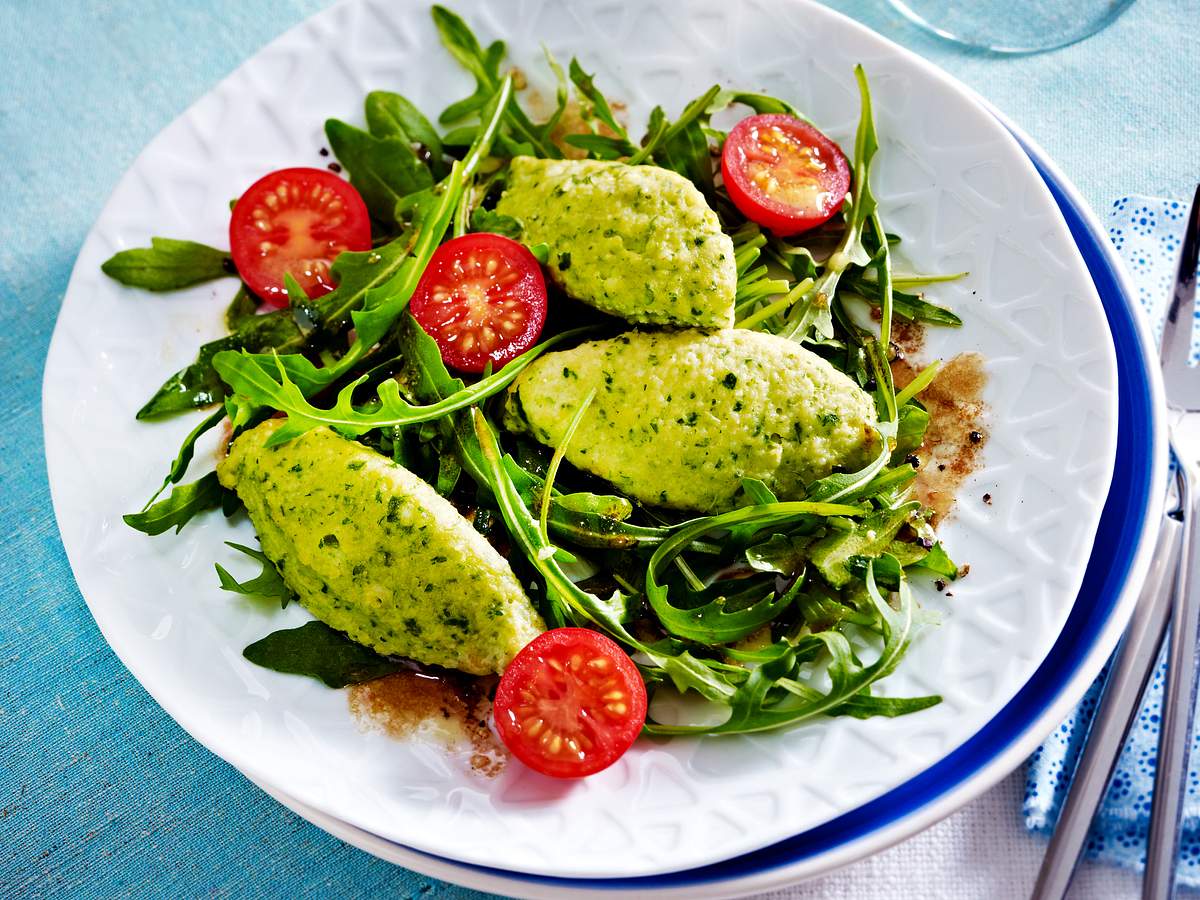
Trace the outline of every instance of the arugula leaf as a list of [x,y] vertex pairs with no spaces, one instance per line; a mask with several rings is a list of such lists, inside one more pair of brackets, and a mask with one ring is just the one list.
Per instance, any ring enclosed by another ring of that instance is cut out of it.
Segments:
[[957,580],[959,573],[958,568],[946,552],[943,545],[939,542],[934,545],[926,556],[918,563],[919,568],[925,569],[952,581]]
[[[779,498],[760,479],[744,477],[740,480],[744,502],[739,505],[746,506],[758,506],[777,503]],[[746,523],[735,525],[729,528],[723,543],[731,547],[744,547],[750,544],[761,530],[761,526],[756,521],[752,520]]]
[[542,124],[541,133],[544,139],[552,141],[554,132],[566,111],[569,103],[569,95],[567,78],[561,66],[547,47],[543,46],[543,51],[548,65],[555,77],[556,87],[556,108],[547,121]]
[[226,545],[243,553],[261,564],[260,575],[241,583],[219,564],[214,564],[220,580],[220,586],[224,590],[248,596],[256,596],[280,601],[281,608],[285,608],[294,595],[284,582],[273,562],[261,551],[242,545],[227,541]]
[[916,470],[909,464],[903,463],[893,468],[884,468],[868,481],[854,485],[839,497],[839,502],[850,503],[862,501],[869,498],[878,501],[884,498],[899,496],[916,477]]
[[193,457],[195,444],[202,435],[216,426],[224,419],[226,414],[224,409],[220,409],[197,424],[185,438],[161,486],[143,508],[143,513],[155,502],[168,485],[178,483],[185,473]]
[[849,502],[851,498],[858,498],[870,495],[864,492],[888,464],[890,453],[888,442],[888,437],[894,437],[895,427],[893,423],[881,423],[878,432],[880,440],[880,451],[876,458],[856,472],[846,473],[835,473],[820,479],[808,486],[807,499],[817,501],[840,501]]
[[564,139],[567,144],[587,151],[591,158],[610,161],[619,159],[630,154],[629,144],[627,140],[596,134],[569,134]]
[[[647,135],[642,147],[630,161],[633,165],[651,157],[658,157],[661,165],[663,158],[671,159],[683,145],[672,146],[683,134],[691,129],[693,133],[686,143],[694,150],[698,150],[702,142],[706,156],[708,137],[706,131],[710,116],[710,107],[713,101],[720,93],[720,87],[715,85],[688,104],[673,123],[668,123],[661,107],[655,107],[650,114]],[[702,167],[700,159],[688,160],[665,166],[689,177],[693,169],[698,175],[703,167],[709,172],[701,177],[703,182],[711,185],[711,159]]]
[[[403,235],[391,244],[371,252],[379,273],[356,297],[355,309],[338,299],[339,309],[347,309],[356,334],[353,344],[337,362],[318,368],[300,354],[277,357],[306,396],[333,383],[351,371],[383,339],[406,308],[413,292],[430,259],[450,226],[464,193],[489,151],[512,95],[512,78],[506,76],[484,112],[485,124],[463,160],[454,163],[448,176],[436,189],[409,196],[414,212],[412,235]],[[385,248],[394,248],[394,265],[378,266]],[[254,359],[266,372],[265,364],[274,365],[275,355],[259,355]],[[327,321],[324,311],[328,299],[338,294],[342,286],[340,281],[339,286],[324,299],[320,308],[323,321]],[[338,262],[349,254],[344,253],[338,256]]]
[[[445,183],[439,201],[428,193],[429,211],[417,202],[418,236],[405,235],[370,251],[340,253],[330,269],[338,287],[303,310],[287,309],[247,318],[234,333],[202,346],[195,362],[173,375],[138,413],[138,419],[157,418],[221,401],[228,392],[212,362],[221,351],[246,351],[257,354],[270,349],[265,359],[274,361],[276,354],[290,377],[307,394],[328,385],[351,369],[386,332],[397,312],[405,306],[429,256],[440,241],[465,184],[467,170],[474,171],[482,160],[496,127],[495,114],[462,163]],[[349,320],[354,322],[361,338],[337,365],[319,369],[298,352],[343,330]],[[509,79],[502,86],[506,97],[512,92]],[[357,313],[364,305],[375,310],[369,313]]]
[[803,561],[807,540],[774,533],[768,540],[747,548],[744,552],[747,563],[754,569],[761,572],[772,572],[789,577],[799,569]]
[[[642,153],[653,158],[659,165],[677,172],[689,178],[705,195],[711,195],[714,187],[713,166],[708,139],[704,129],[709,119],[707,109],[720,92],[720,87],[715,85],[702,95],[688,104],[675,122],[664,129],[655,129],[652,113],[651,131],[662,134],[657,145],[644,147]],[[635,156],[630,162],[642,160]]]
[[[581,546],[605,549],[626,549],[657,544],[670,533],[670,529],[632,525],[624,521],[633,508],[625,498],[581,493],[553,495],[548,526],[551,533]],[[434,341],[409,314],[404,314],[395,331],[404,367],[403,381],[408,392],[419,402],[431,404],[444,400],[463,390],[464,382],[449,375]],[[435,424],[445,445],[453,451],[463,469],[483,491],[492,493],[493,480],[471,421],[463,411],[439,419]],[[506,456],[502,463],[526,509],[532,509],[539,501],[545,482]]]
[[384,380],[376,389],[378,401],[367,407],[355,407],[353,400],[355,391],[372,377],[369,371],[340,390],[333,408],[323,410],[311,404],[278,359],[245,353],[223,352],[214,357],[214,365],[224,380],[237,395],[256,405],[268,407],[287,414],[287,422],[271,436],[267,446],[277,446],[321,425],[332,427],[348,437],[357,437],[376,428],[417,424],[436,420],[453,412],[476,404],[504,389],[536,358],[556,344],[579,337],[584,328],[562,333],[542,342],[509,362],[501,370],[430,405],[414,406],[401,397],[399,383],[393,379]]
[[902,462],[912,453],[920,448],[924,442],[924,436],[930,422],[929,412],[913,403],[907,403],[899,409],[895,445],[891,458],[894,463]]
[[125,285],[158,292],[175,290],[218,278],[237,276],[228,252],[195,242],[158,237],[151,237],[151,248],[137,248],[120,251],[102,264],[101,269],[105,274]]
[[428,167],[418,158],[406,136],[379,137],[335,119],[328,119],[325,124],[325,131],[332,150],[349,174],[351,183],[361,194],[373,218],[387,225],[396,225],[396,206],[401,199],[433,186],[433,177]]
[[854,624],[866,629],[872,629],[876,626],[875,616],[868,612],[862,612],[854,607],[818,589],[799,597],[797,602],[803,623],[813,632],[825,631],[839,626],[844,623]]
[[[898,608],[893,609],[878,589],[871,568],[866,577],[867,596],[877,615],[883,644],[878,658],[871,665],[862,665],[846,637],[838,631],[832,630],[803,635],[794,645],[784,640],[754,654],[758,665],[737,682],[717,670],[712,662],[696,660],[709,671],[697,671],[694,665],[685,670],[680,689],[705,687],[705,696],[730,707],[729,719],[718,726],[665,725],[648,721],[644,729],[650,734],[751,733],[787,727],[824,715],[865,713],[873,707],[881,714],[911,712],[933,705],[933,698],[893,699],[877,704],[868,692],[873,683],[891,674],[907,650],[912,636],[915,604],[908,585],[901,579],[898,592]],[[829,656],[825,669],[829,683],[828,690],[819,689],[800,666],[818,650]],[[725,691],[713,689],[722,682]]]
[[[408,392],[421,403],[430,404],[443,401],[464,389],[464,381],[451,376],[445,366],[436,343],[408,312],[401,316],[396,329],[397,341],[403,363],[403,379]],[[489,482],[484,459],[473,429],[465,420],[465,415],[453,415],[437,420],[436,426],[445,442],[454,449],[464,470],[480,485],[486,486]]]
[[892,718],[913,713],[938,705],[943,699],[939,694],[908,698],[877,697],[864,694],[860,694],[852,697],[826,714],[833,716],[849,716],[854,718],[863,719],[879,716]]
[[593,117],[611,131],[613,146],[621,151],[613,157],[630,155],[638,149],[630,142],[625,128],[617,121],[607,100],[601,91],[595,86],[594,76],[585,72],[576,58],[572,58],[568,68],[569,77],[580,95],[587,101],[584,113],[585,118]]
[[[500,65],[506,51],[503,41],[494,41],[485,51],[464,21],[445,7],[434,5],[431,11],[442,42],[450,52],[476,80],[476,89],[470,96],[447,107],[438,118],[442,124],[452,123],[484,108],[500,89],[503,79],[500,73]],[[561,158],[561,152],[529,118],[510,95],[501,106],[506,124],[513,134],[513,142],[504,133],[497,136],[498,144],[515,143],[506,155],[520,155],[521,145],[526,145],[525,155],[536,155],[546,158]]]
[[[886,554],[881,556],[861,555],[850,556],[846,561],[846,569],[854,578],[865,579],[867,571],[873,566],[875,577],[879,585],[889,590],[896,590],[904,567],[903,563],[890,552],[900,542],[892,541],[887,545]],[[925,551],[920,550],[922,556]],[[911,547],[916,545],[905,545]]]
[[555,557],[557,548],[543,540],[537,520],[525,505],[504,463],[494,430],[477,409],[471,409],[470,414],[492,493],[496,499],[510,535],[531,563],[545,579],[548,599],[553,605],[551,619],[573,620],[579,624],[589,623],[602,629],[615,638],[633,646],[641,646],[626,630],[623,623],[626,613],[626,599],[618,590],[607,602],[577,587],[561,568]]
[[809,549],[809,559],[832,587],[839,588],[848,584],[852,574],[847,563],[852,556],[876,557],[883,553],[904,524],[906,524],[919,507],[919,503],[911,502],[892,509],[884,509],[872,512],[848,530],[833,532],[815,543]]
[[243,282],[234,296],[226,310],[225,317],[225,323],[228,330],[235,331],[248,320],[257,313],[260,302],[256,296],[250,292]]
[[[797,341],[809,340],[811,335],[826,339],[833,338],[833,324],[830,309],[840,278],[850,265],[866,266],[873,261],[863,245],[864,231],[876,212],[876,201],[870,187],[870,168],[878,147],[868,82],[862,66],[857,64],[855,71],[861,101],[860,118],[856,134],[851,193],[843,208],[845,230],[834,251],[826,261],[824,270],[805,296],[804,301],[793,306],[781,335]],[[886,348],[890,337],[891,295],[888,243],[885,237],[881,242],[877,269],[880,273],[881,341]],[[883,235],[882,229],[877,227],[877,233]]]
[[916,397],[932,383],[941,366],[941,360],[935,360],[922,369],[905,388],[895,395],[895,402],[898,407],[902,407]]
[[[632,525],[624,521],[633,508],[625,498],[581,493],[553,495],[548,526],[551,533],[581,546],[605,549],[626,549],[657,544],[670,533],[670,529]],[[464,389],[464,382],[451,376],[445,367],[436,344],[410,315],[405,314],[395,330],[404,366],[404,385],[415,399],[427,404],[443,401]],[[446,446],[452,449],[463,469],[485,492],[492,493],[493,480],[473,426],[463,411],[441,418],[435,423]],[[502,463],[526,509],[531,509],[539,502],[544,481],[507,456]]]
[[[947,327],[961,327],[963,321],[957,315],[947,308],[926,301],[922,295],[893,290],[892,295],[893,313],[903,319]],[[880,286],[877,280],[864,278],[862,272],[848,275],[845,284],[846,289],[855,292],[877,309],[881,305]],[[949,280],[955,276],[929,276],[930,279]]]
[[579,405],[573,414],[562,437],[554,451],[547,469],[543,487],[538,520],[539,534],[543,543],[549,545],[548,523],[556,476],[567,449],[587,409],[595,398],[596,388],[593,387]]
[[123,521],[131,527],[148,535],[159,535],[172,528],[178,533],[192,517],[203,511],[220,507],[226,490],[219,483],[217,475],[214,471],[194,482],[174,487],[168,497],[152,504],[143,511],[122,516]]
[[462,468],[455,457],[450,454],[441,454],[438,459],[438,470],[434,487],[441,496],[449,496],[455,488],[462,473]]
[[[552,535],[583,547],[620,550],[657,545],[671,533],[672,528],[634,525],[624,521],[632,514],[632,504],[624,497],[578,492],[566,494],[552,492],[548,529]],[[540,504],[545,488],[544,480],[509,457],[503,462],[525,505],[531,509]],[[480,486],[490,490],[489,482],[485,481]]]
[[495,233],[519,241],[523,232],[523,224],[514,217],[498,213],[493,210],[488,210],[481,207],[477,207],[472,211],[470,219],[471,231]]
[[365,99],[365,115],[370,133],[379,138],[399,137],[412,145],[417,145],[428,151],[428,163],[435,176],[442,177],[449,172],[443,158],[444,154],[442,140],[433,126],[417,107],[400,94],[384,91],[371,91]]
[[[736,683],[731,676],[720,668],[711,660],[698,658],[686,650],[679,653],[661,652],[653,645],[642,649],[656,666],[648,672],[653,677],[666,677],[681,694],[692,689],[709,701],[728,706],[737,694]],[[652,733],[663,727],[648,722],[645,727],[647,732]]]
[[449,124],[483,107],[500,79],[499,65],[505,53],[505,44],[501,41],[494,41],[485,52],[473,33],[462,18],[444,7],[435,4],[430,11],[443,44],[450,52],[476,80],[476,90],[472,95],[448,107],[439,117],[441,124]]
[[734,90],[723,90],[712,99],[705,112],[710,115],[736,104],[748,106],[757,114],[786,114],[806,121],[810,121],[798,109],[788,102],[770,95]]
[[777,503],[779,498],[769,489],[765,483],[758,479],[749,477],[743,477],[740,482],[744,495],[755,505],[763,505]]
[[297,628],[276,631],[245,648],[242,653],[246,659],[260,666],[282,673],[304,675],[320,680],[332,689],[376,679],[409,668],[407,663],[382,656],[369,648],[355,642],[342,633],[319,621],[311,621]]
[[791,501],[746,507],[693,521],[680,528],[658,546],[649,560],[645,576],[645,595],[659,621],[667,633],[683,639],[709,644],[728,643],[751,633],[778,615],[794,599],[794,591],[779,597],[773,592],[761,602],[743,610],[731,612],[726,609],[727,599],[722,596],[699,608],[683,608],[672,605],[668,599],[668,588],[660,579],[667,565],[672,563],[693,541],[707,534],[750,524],[758,525],[759,529],[804,521],[816,516],[860,516],[860,508],[841,504]]
[[764,591],[762,587],[750,588],[733,595],[722,594],[710,602],[685,610],[675,610],[671,616],[671,622],[661,622],[671,634],[710,644],[731,643],[753,634],[774,620],[793,603],[803,583],[803,576],[793,581],[790,587],[783,593],[776,592],[773,587]]
[[315,332],[301,328],[289,308],[246,318],[232,334],[202,345],[195,362],[171,376],[137,415],[137,419],[152,419],[220,402],[227,394],[226,387],[213,365],[214,356],[225,350],[243,350],[255,353],[267,350],[282,354],[304,349],[314,340],[338,331],[344,327],[351,311],[361,305],[370,291],[388,282],[399,270],[407,258],[408,240],[403,237],[370,251],[341,253],[334,261],[331,272],[338,286],[314,304],[319,324]]
[[651,159],[653,155],[665,138],[670,125],[661,106],[656,105],[652,110],[648,120],[647,131],[642,141],[642,146],[626,162],[632,165],[642,164]]

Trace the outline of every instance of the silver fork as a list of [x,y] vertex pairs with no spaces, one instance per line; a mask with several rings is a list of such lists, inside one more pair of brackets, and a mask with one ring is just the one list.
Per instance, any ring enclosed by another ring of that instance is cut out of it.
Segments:
[[1182,639],[1172,641],[1172,654],[1185,662],[1171,667],[1172,682],[1163,711],[1170,714],[1160,734],[1160,761],[1155,788],[1150,849],[1143,896],[1160,900],[1171,894],[1182,793],[1185,786],[1194,679],[1185,679],[1193,673],[1200,605],[1186,590],[1195,586],[1200,597],[1200,580],[1187,577],[1200,563],[1200,553],[1193,552],[1195,510],[1189,470],[1176,453],[1175,433],[1184,412],[1200,409],[1200,375],[1188,369],[1197,259],[1200,250],[1200,189],[1198,185],[1180,263],[1180,272],[1164,330],[1161,357],[1175,420],[1172,424],[1172,454],[1176,465],[1167,509],[1151,564],[1136,607],[1105,684],[1030,900],[1061,900],[1065,897],[1092,821],[1104,795],[1158,655],[1169,620],[1184,624],[1171,630]]
[[1200,412],[1200,373],[1189,366],[1195,310],[1196,272],[1200,257],[1200,185],[1191,208],[1174,291],[1168,309],[1160,351],[1168,407],[1172,413],[1171,446],[1182,472],[1180,501],[1184,516],[1181,553],[1172,602],[1167,679],[1164,695],[1142,900],[1167,900],[1173,893],[1183,798],[1185,793],[1197,686],[1197,645],[1200,622],[1200,532],[1196,525],[1198,506],[1191,459],[1179,453],[1179,424],[1186,414]]

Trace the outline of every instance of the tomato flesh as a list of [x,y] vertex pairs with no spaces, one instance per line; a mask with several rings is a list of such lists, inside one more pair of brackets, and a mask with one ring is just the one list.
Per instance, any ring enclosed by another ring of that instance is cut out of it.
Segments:
[[489,362],[495,370],[534,345],[544,326],[547,308],[547,292],[539,263],[526,247],[504,236],[489,233],[468,234],[449,240],[435,251],[410,301],[410,311],[425,331],[436,341],[447,366],[469,373],[483,372]]
[[230,224],[231,256],[241,277],[258,297],[279,308],[289,305],[283,276],[290,274],[311,299],[332,291],[336,285],[330,273],[333,260],[343,251],[365,251],[371,248],[370,220],[365,204],[353,186],[330,171],[308,168],[292,168],[273,172],[251,185],[234,206]]
[[842,206],[850,186],[850,165],[836,144],[812,125],[789,115],[766,114],[747,117],[736,124],[727,137],[722,153],[722,175],[731,200],[746,217],[782,236],[794,235],[820,225],[834,215]]
[[494,710],[497,732],[510,752],[529,767],[550,777],[569,778],[588,776],[612,765],[633,743],[645,722],[647,698],[644,684],[635,664],[615,642],[599,633],[583,628],[559,628],[544,633],[529,643],[507,667],[496,691]]

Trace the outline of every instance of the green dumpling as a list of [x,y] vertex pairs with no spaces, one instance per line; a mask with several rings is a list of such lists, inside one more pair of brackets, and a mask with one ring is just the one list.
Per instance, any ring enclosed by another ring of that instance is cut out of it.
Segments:
[[733,326],[737,275],[732,242],[703,196],[687,178],[661,167],[601,161],[553,160],[518,157],[512,161],[507,187],[496,209],[521,221],[525,244],[546,243],[551,249],[547,271],[567,295],[630,322],[718,328]]
[[574,466],[605,479],[645,504],[705,513],[727,510],[736,506],[743,478],[760,479],[783,500],[801,497],[807,484],[839,467],[860,468],[878,452],[877,417],[872,398],[825,360],[786,338],[742,329],[716,331],[631,332],[609,340],[587,342],[573,349],[544,354],[519,376],[507,393],[505,424],[550,446],[558,446],[573,415],[593,387],[597,391],[564,455]]
[[498,673],[544,626],[506,561],[453,506],[424,481],[385,456],[322,427],[274,447],[265,445],[282,420],[270,420],[239,436],[217,469],[222,484],[235,490],[246,507],[266,555],[275,563],[287,585],[314,616],[376,651],[475,674]]

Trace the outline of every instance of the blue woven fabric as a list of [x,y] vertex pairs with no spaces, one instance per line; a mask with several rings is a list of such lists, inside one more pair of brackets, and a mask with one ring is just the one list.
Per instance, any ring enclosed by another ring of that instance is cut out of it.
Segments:
[[[466,897],[475,895],[384,864],[333,839],[283,809],[194,742],[161,711],[106,647],[74,584],[50,509],[41,438],[40,387],[46,348],[76,252],[112,187],[145,143],[208,88],[268,40],[323,5],[319,0],[217,0],[189,3],[53,0],[4,0],[0,5],[0,355],[4,365],[0,443],[0,585],[0,896]],[[967,54],[920,35],[878,0],[843,0],[833,4],[958,73],[1030,130],[1094,202],[1127,189],[1183,195],[1196,160],[1186,152],[1200,132],[1200,107],[1189,100],[1190,14],[1179,0],[1141,0],[1111,29],[1086,43],[1047,56],[1010,60]]]
[[[1091,857],[1138,869],[1143,869],[1154,776],[1165,669],[1160,659],[1090,834],[1086,851]],[[1159,330],[1174,279],[1189,206],[1185,202],[1136,196],[1119,199],[1109,210],[1109,236],[1124,259],[1138,290],[1138,299]],[[1072,715],[1054,732],[1030,760],[1024,810],[1028,828],[1048,835],[1056,824],[1074,767],[1086,738],[1088,726],[1094,716],[1106,668]],[[1200,887],[1200,754],[1194,751],[1200,744],[1200,735],[1194,745],[1184,809],[1184,829],[1181,841],[1179,876],[1181,883]],[[1200,357],[1200,329],[1192,347],[1193,362]]]

